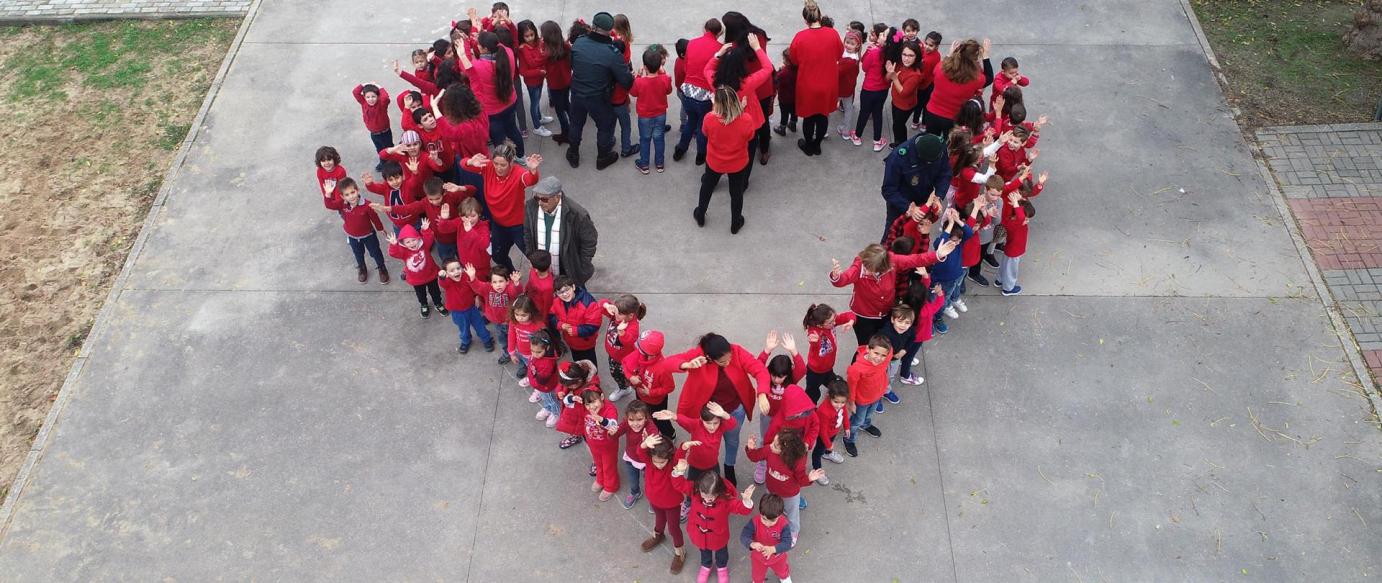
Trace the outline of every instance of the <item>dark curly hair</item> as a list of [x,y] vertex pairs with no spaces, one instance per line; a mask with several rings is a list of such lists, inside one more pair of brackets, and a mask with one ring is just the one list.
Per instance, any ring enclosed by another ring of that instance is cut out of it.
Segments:
[[482,108],[469,86],[464,84],[457,83],[448,86],[442,96],[439,106],[444,116],[452,123],[460,123],[477,117],[482,114]]

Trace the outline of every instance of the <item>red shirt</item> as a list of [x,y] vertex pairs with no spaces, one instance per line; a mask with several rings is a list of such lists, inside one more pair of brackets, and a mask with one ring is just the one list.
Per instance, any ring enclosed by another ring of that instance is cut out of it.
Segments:
[[521,285],[510,282],[506,283],[503,291],[495,291],[489,281],[479,281],[471,280],[470,285],[477,296],[481,299],[483,312],[487,320],[492,323],[502,324],[508,321],[508,308],[511,303],[522,291]]
[[542,86],[546,73],[546,67],[547,61],[544,46],[539,42],[521,44],[518,48],[519,73],[527,87],[538,87]]
[[746,450],[748,460],[756,462],[767,461],[767,473],[765,484],[768,492],[786,498],[798,495],[802,487],[814,483],[809,479],[806,467],[806,455],[796,461],[795,467],[789,467],[779,454],[773,453],[770,447],[766,445],[759,448]]
[[639,118],[652,118],[666,114],[668,107],[668,97],[671,93],[672,87],[671,79],[664,72],[660,72],[656,75],[651,77],[645,76],[637,77],[629,91],[630,95],[636,98],[636,113]]
[[842,57],[839,62],[838,67],[838,93],[840,98],[853,98],[860,71],[860,64],[859,60],[853,57]]
[[935,69],[941,59],[940,55],[938,51],[928,51],[923,47],[923,54],[921,62],[920,71],[922,75],[920,89],[923,90],[933,86],[934,82]]
[[533,333],[540,330],[545,330],[545,322],[531,317],[528,322],[509,322],[508,331],[508,344],[509,350],[527,358],[532,356],[530,338]]
[[[793,378],[787,379],[785,385],[774,385],[770,383],[766,386],[760,384],[757,388],[757,393],[767,395],[769,404],[769,411],[766,416],[776,417],[780,409],[784,395],[789,387],[797,383],[804,377],[806,370],[806,364],[800,355],[792,355],[793,369]],[[771,355],[766,352],[760,352],[757,359],[766,366]],[[756,407],[756,400],[752,405]]]
[[698,441],[702,443],[686,451],[686,458],[690,466],[700,470],[706,470],[718,468],[720,450],[723,437],[727,432],[736,430],[738,426],[736,420],[732,417],[721,419],[720,424],[713,433],[707,430],[698,413],[695,417],[678,413],[677,422],[691,434],[690,441]]
[[635,349],[623,359],[622,364],[626,377],[631,379],[636,377],[640,380],[636,386],[637,398],[651,405],[656,405],[664,403],[667,397],[675,388],[675,382],[670,372],[657,370],[657,366],[664,358],[659,354],[647,358]]
[[[531,269],[526,285],[528,295],[534,302],[539,312],[538,316],[545,321],[551,310],[551,305],[555,299],[554,284],[555,276],[549,271],[546,277],[540,276],[536,269]],[[488,239],[485,246],[488,247]],[[488,250],[485,254],[488,258]]]
[[484,191],[494,222],[502,227],[521,226],[524,222],[524,193],[526,188],[533,186],[538,182],[539,173],[512,163],[506,176],[500,177],[495,170],[493,163],[478,167],[471,165],[469,158],[465,158],[462,163],[464,170],[481,174],[484,182]]
[[838,353],[835,328],[856,320],[856,316],[852,312],[836,313],[834,320],[825,326],[807,328],[808,337],[813,333],[817,335],[817,340],[809,343],[809,347],[807,359],[807,369],[812,372],[821,373],[831,372],[835,365]]
[[857,358],[847,371],[847,380],[852,401],[858,406],[869,405],[877,402],[889,388],[889,378],[887,372],[889,363],[892,359],[893,350],[889,349],[887,356],[881,363],[875,365],[867,360],[868,346],[859,349]]
[[825,398],[816,409],[816,414],[819,430],[819,440],[828,444],[850,424],[850,417],[847,405],[836,410],[830,398]]
[[[789,523],[784,515],[779,517],[772,526],[765,525],[761,516],[750,519],[753,530],[753,537],[752,541],[771,548],[776,549],[785,541]],[[765,572],[768,567],[778,567],[788,562],[788,552],[778,552],[770,558],[764,558],[761,552],[750,551],[748,553],[754,565],[761,565]]]
[[678,460],[682,459],[681,451],[678,449],[673,452],[673,457],[662,468],[658,468],[650,460],[644,468],[645,482],[643,492],[651,507],[665,509],[679,507],[685,496],[675,487],[672,472]]
[[882,318],[891,310],[896,298],[896,279],[898,273],[917,268],[936,264],[938,261],[935,253],[930,251],[921,254],[901,255],[889,252],[890,268],[886,273],[865,275],[860,260],[856,257],[852,264],[837,277],[832,274],[831,282],[834,287],[841,287],[853,284],[853,292],[850,302],[850,308],[858,317]]
[[[900,66],[896,70],[896,81],[891,85],[892,89],[891,94],[894,107],[899,110],[909,111],[915,108],[918,100],[918,92],[922,79],[921,71]],[[902,86],[900,90],[897,86],[899,81]]]
[[974,79],[965,83],[956,82],[945,76],[942,68],[942,64],[938,62],[933,70],[934,88],[927,106],[927,111],[942,118],[953,120],[956,116],[965,101],[971,98],[985,86],[986,80],[982,72],[978,73]]
[[547,55],[545,72],[547,84],[549,90],[557,90],[568,89],[571,84],[572,71],[570,60],[570,52],[571,48],[570,43],[566,43],[566,57],[559,59],[554,59]]
[[528,378],[532,387],[543,393],[550,393],[556,389],[559,383],[559,377],[557,372],[558,360],[550,351],[541,358],[529,358],[528,371]]
[[843,44],[838,32],[832,28],[821,27],[804,29],[796,34],[789,47],[790,58],[798,69],[796,88],[796,114],[803,119],[815,115],[827,115],[836,109],[838,96],[838,62],[843,52]]
[[[325,182],[327,180],[332,180],[338,183],[348,176],[347,171],[344,166],[337,163],[329,173],[319,166],[316,167],[316,175],[319,185],[319,192],[323,195],[327,193]],[[340,195],[338,187],[333,187],[330,193],[334,196],[339,197]],[[325,195],[323,198],[324,205],[327,203]]]
[[593,450],[607,451],[613,449],[617,452],[618,440],[608,432],[606,423],[614,427],[618,422],[618,409],[610,400],[604,400],[599,411],[599,416],[603,418],[603,422],[596,422],[588,413],[583,404],[576,405],[585,416],[583,423],[583,431],[587,445]]
[[1015,177],[1019,170],[1019,166],[1028,164],[1028,156],[1025,144],[1015,149],[1006,144],[1000,146],[997,152],[996,173],[1006,182],[1011,180]]
[[404,261],[404,278],[407,283],[414,286],[424,285],[437,279],[439,269],[432,257],[430,252],[434,239],[431,229],[421,231],[423,243],[417,250],[410,250],[401,243],[394,243],[389,246],[388,255]]
[[[721,367],[712,361],[698,368],[682,371],[680,365],[705,354],[698,346],[685,352],[668,357],[657,366],[658,372],[683,372],[687,375],[678,403],[678,413],[690,417],[698,417],[702,408],[709,402],[717,384]],[[731,362],[725,369],[742,403],[752,404],[756,386],[770,385],[771,380],[766,368],[750,353],[740,345],[731,344]],[[755,412],[753,407],[746,407],[746,417],[752,421]]]
[[[970,237],[961,244],[962,259],[961,266],[967,268],[977,265],[982,257],[982,245],[979,237]],[[984,215],[981,221],[971,217],[966,217],[966,223],[975,231],[988,227],[992,221],[987,215]]]
[[1028,221],[1025,211],[1020,205],[1014,206],[1010,203],[1006,203],[1002,215],[1002,224],[1007,232],[1007,241],[1004,247],[1004,254],[1011,258],[1018,258],[1025,254],[1028,236]]
[[713,93],[713,89],[708,78],[705,73],[706,65],[720,49],[722,44],[715,35],[706,31],[701,37],[691,40],[688,44],[685,59],[686,63],[685,67],[686,75],[684,83],[692,85]]
[[[471,59],[471,67],[464,70],[465,75],[470,79],[472,90],[486,115],[497,115],[516,102],[518,87],[514,87],[506,99],[500,99],[496,92],[496,84],[497,66],[494,60],[483,58]],[[511,70],[517,67],[512,50],[502,45],[500,47],[509,61]]]
[[453,279],[449,277],[441,277],[437,280],[444,293],[444,307],[449,311],[462,311],[475,308],[476,295],[465,275],[463,272],[460,279]]
[[674,62],[673,82],[675,87],[679,90],[681,85],[685,82],[687,73],[686,72],[686,58],[679,58]]
[[377,212],[359,200],[355,206],[349,206],[338,196],[325,197],[326,208],[338,211],[343,221],[343,227],[347,235],[354,238],[366,237],[383,228]]
[[477,153],[484,154],[488,153],[489,126],[488,117],[484,115],[479,115],[474,118],[455,124],[443,116],[437,120],[437,127],[443,139],[449,143],[451,151],[458,153],[461,158],[467,159]]
[[608,313],[603,311],[603,306],[600,306],[600,312],[609,317],[610,323],[606,328],[604,347],[608,356],[616,362],[622,362],[625,357],[636,351],[634,344],[639,336],[639,321],[635,318],[627,321],[627,325],[622,332],[618,330],[618,325],[613,316],[608,316]]
[[624,419],[620,424],[614,436],[618,437],[622,436],[625,440],[625,457],[637,463],[644,464],[650,462],[646,451],[642,447],[643,440],[657,432],[657,427],[650,419],[645,420],[642,431],[633,431],[627,419]]
[[357,85],[352,93],[362,109],[362,117],[367,130],[373,133],[382,132],[391,129],[391,123],[388,111],[389,99],[387,91],[382,87],[378,87],[378,98],[373,106],[368,105],[363,90],[363,85]]
[[735,494],[735,486],[726,480],[725,485],[726,493],[709,505],[705,504],[703,497],[695,491],[693,484],[683,476],[673,479],[677,490],[691,499],[691,510],[687,524],[687,535],[693,545],[700,549],[715,550],[727,547],[730,539],[729,514],[749,515],[752,507]]

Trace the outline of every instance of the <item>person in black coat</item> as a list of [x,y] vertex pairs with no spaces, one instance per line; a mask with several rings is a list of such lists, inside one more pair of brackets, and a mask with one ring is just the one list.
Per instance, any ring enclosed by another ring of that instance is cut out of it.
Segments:
[[553,268],[558,274],[571,276],[582,287],[594,274],[593,259],[596,252],[598,232],[587,211],[574,201],[564,195],[560,181],[556,177],[546,176],[533,187],[534,196],[527,201],[525,209],[524,234],[526,249],[533,250],[540,249],[548,251],[553,257]]
[[887,240],[890,227],[896,219],[906,212],[911,205],[924,206],[933,192],[939,200],[944,200],[951,181],[952,171],[945,147],[939,136],[921,133],[900,144],[885,160],[885,174],[880,191],[886,203],[886,219],[883,232],[883,241]]
[[630,88],[634,80],[629,64],[624,61],[622,44],[609,36],[614,20],[608,12],[600,12],[593,17],[590,31],[573,43],[571,52],[572,74],[571,97],[571,128],[566,158],[573,168],[578,167],[580,162],[579,147],[585,122],[588,117],[594,120],[597,130],[597,170],[602,170],[620,159],[614,151],[614,128],[616,120],[611,100],[613,87],[616,83],[625,88]]

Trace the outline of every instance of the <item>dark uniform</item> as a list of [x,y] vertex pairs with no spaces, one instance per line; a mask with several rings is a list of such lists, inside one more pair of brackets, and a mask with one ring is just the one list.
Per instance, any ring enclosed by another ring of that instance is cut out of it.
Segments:
[[944,199],[951,180],[952,170],[944,146],[936,136],[922,133],[912,137],[901,144],[885,159],[885,172],[881,192],[886,204],[886,217],[882,240],[886,242],[889,229],[895,220],[906,212],[910,204],[924,205],[933,191],[939,199]]
[[613,156],[614,138],[615,113],[611,101],[612,89],[615,83],[627,88],[632,86],[633,78],[629,64],[623,60],[622,43],[614,41],[607,35],[592,31],[576,40],[571,49],[572,74],[571,97],[571,127],[567,157],[573,168],[579,164],[579,148],[586,119],[590,117],[597,127],[597,162],[601,157]]

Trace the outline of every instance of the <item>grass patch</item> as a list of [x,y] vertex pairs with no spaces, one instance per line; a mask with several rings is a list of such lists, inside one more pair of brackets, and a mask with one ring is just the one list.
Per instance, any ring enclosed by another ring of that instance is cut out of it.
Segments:
[[1247,126],[1364,122],[1371,120],[1382,91],[1382,62],[1369,62],[1351,55],[1344,47],[1342,37],[1361,2],[1357,0],[1192,0],[1192,5],[1228,81],[1228,99],[1242,111]]

